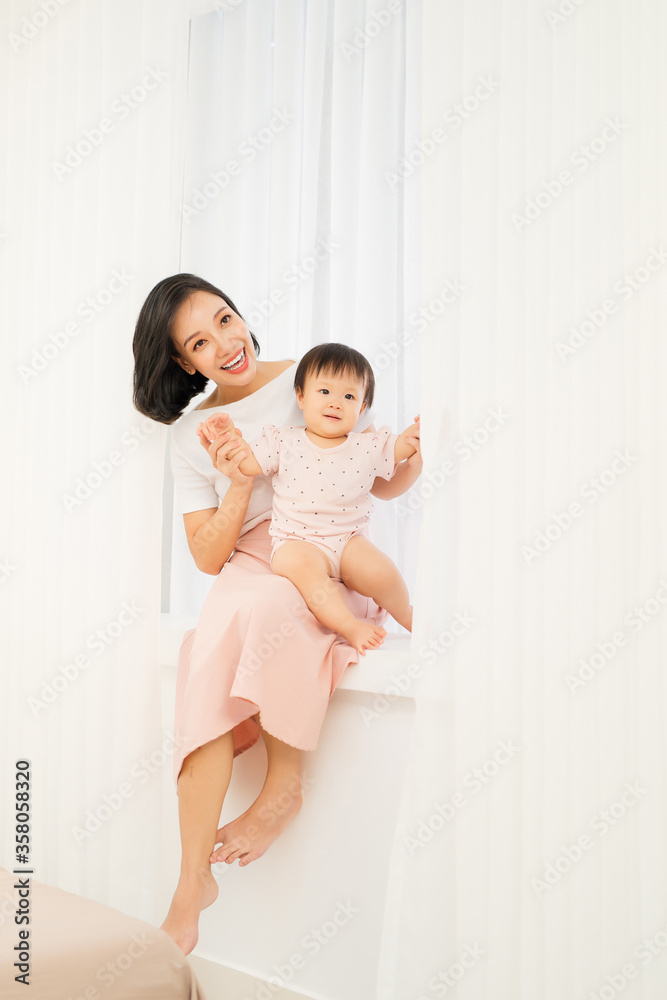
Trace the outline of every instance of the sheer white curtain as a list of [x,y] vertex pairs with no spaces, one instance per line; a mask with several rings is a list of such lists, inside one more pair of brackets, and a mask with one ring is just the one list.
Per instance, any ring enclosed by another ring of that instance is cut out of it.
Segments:
[[[226,5],[192,21],[190,50],[181,270],[196,272],[219,286],[234,300],[260,342],[262,359],[299,358],[310,346],[329,340],[352,344],[369,358],[376,373],[376,425],[388,424],[398,430],[410,424],[419,409],[419,188],[397,185],[385,178],[419,134],[419,6],[414,4],[385,17],[373,32],[372,7],[354,0],[312,4],[302,0],[257,0],[239,5]],[[371,535],[403,569],[412,592],[415,586],[418,521],[405,517],[397,502],[377,501]],[[212,580],[195,571],[185,541],[181,515],[174,517],[171,600],[171,613],[196,615]]]
[[0,15],[4,52],[0,73],[5,154],[1,161],[4,197],[2,212],[3,463],[1,608],[4,638],[0,767],[3,777],[2,866],[14,866],[13,762],[22,756],[32,761],[33,877],[155,920],[154,897],[158,876],[161,776],[171,760],[168,727],[161,724],[158,649],[162,475],[166,429],[143,418],[132,406],[132,334],[140,304],[155,281],[178,268],[182,145],[190,4],[152,0],[137,4],[95,2],[82,5],[3,3]]
[[[404,826],[397,836],[393,915],[388,915],[382,997],[611,998],[618,995],[661,1000],[667,991],[665,876],[665,698],[663,673],[666,602],[664,353],[659,341],[664,310],[664,86],[665,10],[657,1],[543,4],[424,0],[422,138],[439,126],[445,135],[420,169],[424,196],[424,298],[428,301],[448,270],[462,277],[460,315],[443,315],[423,335],[423,445],[435,493],[424,498],[415,642],[424,644],[448,630],[457,614],[474,619],[433,667],[425,661]],[[443,444],[448,409],[451,415],[450,442]]]

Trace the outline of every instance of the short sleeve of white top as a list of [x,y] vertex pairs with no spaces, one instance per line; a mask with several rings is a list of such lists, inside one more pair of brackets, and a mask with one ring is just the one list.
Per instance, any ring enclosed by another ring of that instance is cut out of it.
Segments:
[[[182,415],[171,427],[170,457],[175,487],[175,509],[179,515],[205,509],[217,508],[229,486],[229,479],[214,467],[196,432],[197,425],[215,412],[227,412],[248,442],[257,438],[266,424],[304,426],[303,415],[297,403],[293,385],[295,365],[291,365],[274,379],[247,397],[225,406],[191,410]],[[256,476],[243,527],[240,533],[244,533],[272,515],[273,490],[270,476]],[[375,412],[370,408],[362,413],[355,427],[355,432],[362,432],[375,421]]]

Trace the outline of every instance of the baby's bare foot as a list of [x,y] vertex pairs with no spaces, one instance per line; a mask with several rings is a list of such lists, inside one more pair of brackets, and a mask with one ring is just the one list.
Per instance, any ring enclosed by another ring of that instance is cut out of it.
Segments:
[[261,857],[299,812],[302,804],[301,782],[297,777],[287,784],[264,787],[255,802],[239,817],[218,830],[215,842],[223,844],[212,853],[210,863],[223,862],[230,864],[237,860],[242,867]]
[[203,869],[199,869],[189,874],[181,874],[167,917],[161,927],[175,942],[186,956],[192,951],[198,941],[198,921],[200,912],[214,902],[218,894],[218,887],[208,866]]
[[353,619],[342,628],[341,627],[340,633],[350,644],[356,648],[361,655],[365,655],[366,648],[375,648],[382,644],[385,636],[387,634],[385,629],[362,620]]

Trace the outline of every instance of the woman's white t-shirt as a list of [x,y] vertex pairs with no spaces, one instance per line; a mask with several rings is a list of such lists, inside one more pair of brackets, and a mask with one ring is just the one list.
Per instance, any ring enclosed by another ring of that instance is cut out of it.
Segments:
[[[191,410],[182,415],[172,427],[170,454],[175,486],[175,510],[181,514],[218,507],[228,488],[231,480],[215,468],[196,431],[197,425],[215,412],[228,412],[235,425],[240,429],[246,442],[258,438],[265,424],[296,426],[304,426],[303,413],[297,404],[293,383],[296,366],[292,364],[272,380],[245,398],[222,406]],[[241,534],[271,516],[273,501],[272,476],[256,475]],[[374,422],[375,416],[373,409],[365,409],[353,430],[361,433]]]

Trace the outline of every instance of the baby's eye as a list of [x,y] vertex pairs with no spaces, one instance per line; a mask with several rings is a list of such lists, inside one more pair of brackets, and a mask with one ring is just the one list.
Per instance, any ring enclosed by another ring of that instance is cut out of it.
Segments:
[[328,394],[329,390],[324,388],[317,391],[323,393]]
[[354,399],[354,395],[350,393],[348,393],[345,398],[348,399]]

